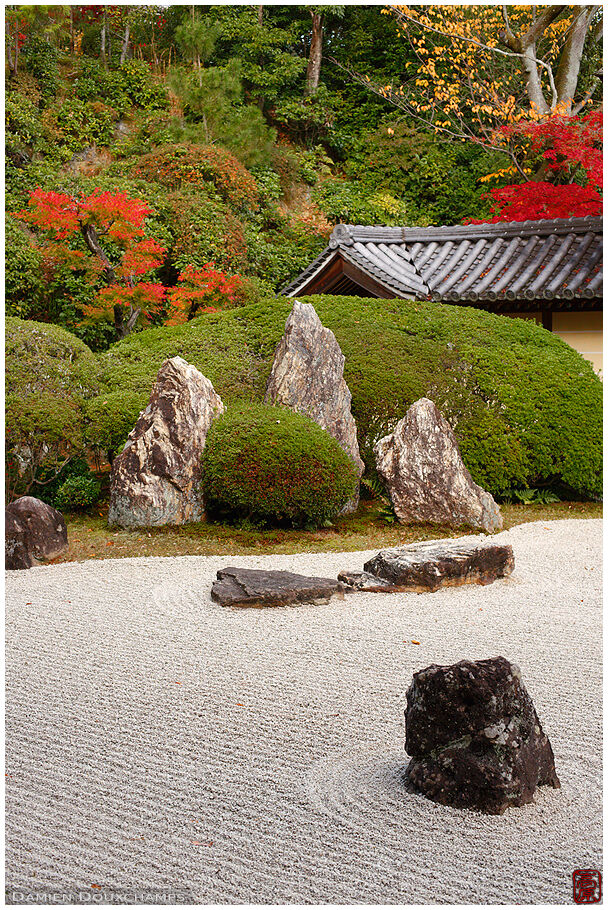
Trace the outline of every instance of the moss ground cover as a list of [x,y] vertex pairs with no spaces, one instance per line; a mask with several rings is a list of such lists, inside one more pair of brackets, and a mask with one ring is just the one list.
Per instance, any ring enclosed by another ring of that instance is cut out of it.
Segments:
[[[69,549],[53,562],[65,562],[112,558],[195,555],[255,555],[279,553],[319,552],[347,552],[401,545],[421,540],[460,536],[462,532],[429,525],[410,527],[386,524],[380,517],[378,504],[364,501],[355,515],[337,518],[332,527],[313,531],[275,529],[264,531],[254,529],[244,530],[225,525],[201,523],[174,528],[139,529],[135,531],[109,529],[107,525],[107,506],[92,509],[87,513],[65,513],[68,529]],[[549,505],[505,505],[501,507],[505,530],[518,524],[533,521],[546,521],[573,518],[602,518],[602,505],[597,503],[561,502]]]

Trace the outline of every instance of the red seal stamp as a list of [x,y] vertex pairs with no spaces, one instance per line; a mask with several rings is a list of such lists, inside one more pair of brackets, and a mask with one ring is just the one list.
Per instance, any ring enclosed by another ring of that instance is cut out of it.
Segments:
[[580,904],[590,904],[599,903],[601,899],[601,874],[598,870],[592,869],[578,869],[573,872],[573,898],[575,903]]

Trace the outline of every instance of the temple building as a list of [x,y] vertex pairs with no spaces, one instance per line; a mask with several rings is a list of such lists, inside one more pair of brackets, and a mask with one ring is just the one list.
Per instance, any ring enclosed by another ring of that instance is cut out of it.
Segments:
[[532,319],[554,332],[593,363],[597,372],[602,370],[602,283],[603,279],[602,220],[599,216],[535,221],[432,227],[391,227],[339,224],[334,228],[327,247],[298,277],[281,291],[286,297],[326,294],[442,301],[454,305],[472,306],[507,316]]

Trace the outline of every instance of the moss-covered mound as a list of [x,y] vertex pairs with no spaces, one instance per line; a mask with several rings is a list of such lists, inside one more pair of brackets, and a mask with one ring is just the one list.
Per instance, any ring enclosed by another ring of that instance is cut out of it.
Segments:
[[[476,481],[498,497],[523,487],[564,485],[580,496],[601,494],[602,384],[587,361],[557,337],[530,321],[502,317],[472,308],[429,302],[315,296],[310,298],[324,324],[334,331],[346,358],[345,376],[351,390],[362,456],[373,471],[372,445],[395,425],[412,403],[423,395],[433,399],[454,427],[464,460]],[[292,305],[289,299],[276,298],[217,314],[206,314],[181,327],[149,329],[114,346],[101,360],[108,389],[149,393],[162,360],[179,354],[207,375],[225,402],[262,399],[275,348]]]
[[55,469],[67,459],[83,452],[84,402],[98,390],[99,364],[91,350],[71,333],[57,326],[9,317],[6,321],[6,453],[9,496],[25,491],[34,480],[52,477]]
[[284,408],[250,404],[230,409],[211,425],[202,458],[202,489],[208,514],[268,524],[300,527],[319,526],[333,519],[355,494],[358,478],[353,464],[333,437],[308,418]]

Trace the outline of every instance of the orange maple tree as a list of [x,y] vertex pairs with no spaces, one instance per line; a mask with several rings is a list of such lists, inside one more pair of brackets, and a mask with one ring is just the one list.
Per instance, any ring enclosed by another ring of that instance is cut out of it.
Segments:
[[62,265],[86,273],[93,283],[103,282],[92,304],[82,307],[86,318],[98,318],[111,313],[118,336],[122,338],[132,331],[140,317],[150,319],[157,317],[174,324],[193,318],[199,311],[208,311],[233,302],[235,293],[243,281],[237,276],[228,276],[209,263],[199,270],[190,265],[179,275],[179,287],[169,288],[152,278],[152,273],[164,263],[166,249],[158,240],[146,236],[146,220],[153,212],[145,200],[130,198],[124,193],[95,190],[91,194],[77,198],[64,193],[44,190],[38,187],[31,195],[26,209],[17,215],[41,232],[40,249],[47,263],[53,267]]

